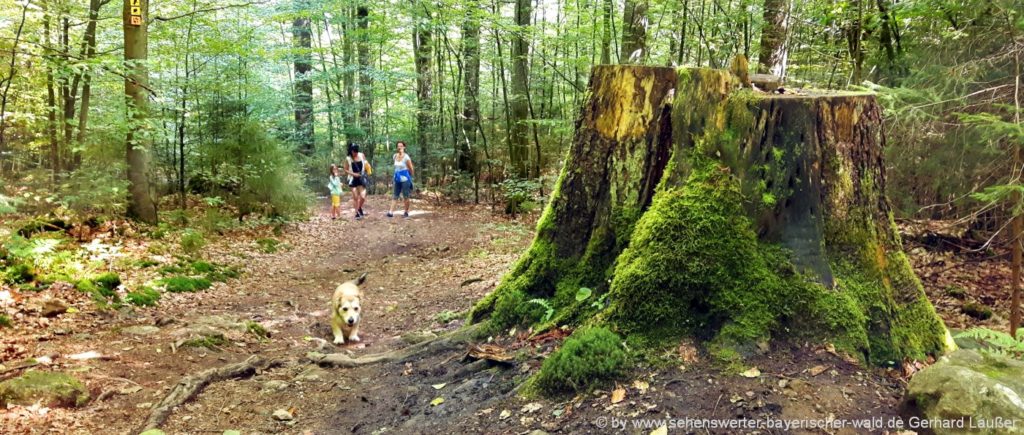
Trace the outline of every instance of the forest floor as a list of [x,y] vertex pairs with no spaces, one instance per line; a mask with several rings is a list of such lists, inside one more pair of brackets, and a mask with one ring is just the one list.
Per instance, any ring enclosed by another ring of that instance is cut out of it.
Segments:
[[[362,357],[405,347],[416,336],[427,337],[460,328],[465,311],[492,289],[532,239],[532,223],[508,220],[482,207],[444,205],[440,208],[417,200],[411,219],[386,218],[377,206],[384,198],[370,198],[370,217],[356,222],[346,210],[343,220],[332,220],[320,209],[309,221],[295,224],[283,233],[280,252],[262,252],[255,241],[266,234],[246,233],[222,237],[202,252],[207,261],[240,266],[244,274],[199,293],[166,293],[157,307],[97,310],[87,296],[67,287],[20,295],[6,309],[19,311],[14,327],[0,330],[0,380],[17,375],[16,362],[35,356],[38,369],[66,371],[85,381],[93,400],[79,409],[11,405],[0,412],[3,433],[134,433],[164,396],[183,377],[258,355],[281,363],[252,375],[210,384],[196,398],[177,408],[161,427],[166,433],[338,433],[607,433],[650,433],[652,429],[634,426],[670,419],[746,419],[772,425],[788,420],[818,421],[876,419],[873,433],[884,432],[877,422],[896,418],[907,375],[921,366],[908,363],[897,369],[865,369],[824,347],[782,342],[747,362],[758,369],[739,375],[722,373],[694,346],[684,341],[660,367],[638,366],[618,385],[586,395],[552,400],[525,400],[515,394],[514,386],[536,370],[565,334],[548,334],[532,340],[522,331],[493,339],[492,344],[525,355],[508,363],[468,362],[466,346],[424,353],[404,362],[390,362],[351,368],[320,367],[305,360],[308,352],[343,352]],[[334,286],[367,271],[360,343],[338,346],[331,344],[327,305]],[[957,326],[968,326],[973,320],[950,308],[945,281],[931,283],[942,315]],[[42,294],[60,297],[76,309],[51,319],[35,315]],[[147,255],[146,241],[129,239],[106,243],[119,246],[118,255]],[[779,427],[758,430],[712,429],[669,430],[673,433],[782,433]],[[206,346],[188,346],[188,337],[211,336],[210,330],[226,339]],[[262,338],[245,327],[247,321],[261,324],[270,335]],[[805,433],[864,433],[864,429],[848,428],[840,430],[810,430]],[[917,259],[915,266],[936,269],[933,261]],[[953,299],[989,297],[987,292]]]

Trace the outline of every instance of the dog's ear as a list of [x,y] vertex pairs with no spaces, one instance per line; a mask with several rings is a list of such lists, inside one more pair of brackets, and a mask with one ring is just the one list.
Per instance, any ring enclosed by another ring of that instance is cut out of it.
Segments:
[[368,274],[369,273],[365,272],[360,276],[358,277],[356,281],[356,285],[362,285],[366,278]]

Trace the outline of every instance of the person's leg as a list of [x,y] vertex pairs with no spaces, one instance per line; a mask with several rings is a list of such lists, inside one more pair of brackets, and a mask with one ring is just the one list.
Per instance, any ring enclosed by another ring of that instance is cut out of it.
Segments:
[[360,197],[357,186],[351,187],[352,196],[353,210],[355,213],[356,219],[360,217],[358,212],[359,206],[359,201]]
[[410,181],[406,181],[403,185],[402,190],[403,188],[404,206],[404,215],[408,218],[410,207],[411,183]]

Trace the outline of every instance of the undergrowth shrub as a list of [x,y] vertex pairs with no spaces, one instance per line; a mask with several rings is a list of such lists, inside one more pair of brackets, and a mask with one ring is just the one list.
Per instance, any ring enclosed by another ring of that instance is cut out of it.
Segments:
[[206,278],[198,278],[186,276],[172,276],[157,281],[164,286],[167,291],[172,293],[195,292],[210,288],[212,284],[210,280]]
[[603,381],[612,380],[621,376],[626,368],[627,356],[619,336],[604,327],[596,327],[577,331],[565,341],[561,347],[545,360],[534,381],[534,385],[541,393],[552,395],[580,392],[595,388]]
[[206,244],[206,241],[202,232],[191,229],[186,229],[182,234],[179,244],[183,252],[187,254],[192,255],[199,253]]
[[142,287],[142,288],[126,293],[125,300],[129,303],[138,306],[155,306],[161,295],[157,290],[150,287]]

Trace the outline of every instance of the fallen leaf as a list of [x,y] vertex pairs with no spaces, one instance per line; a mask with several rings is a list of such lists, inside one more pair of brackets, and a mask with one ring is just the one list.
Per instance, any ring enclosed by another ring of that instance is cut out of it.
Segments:
[[502,410],[500,414],[499,415],[499,419],[502,420],[509,418],[511,416],[511,412],[507,410]]
[[446,383],[438,383],[440,384],[435,384],[431,386],[436,390],[439,390],[444,388],[446,385]]
[[667,426],[663,425],[655,429],[650,432],[650,435],[668,435]]
[[616,389],[612,392],[611,399],[611,403],[614,404],[621,402],[625,399],[626,393],[625,389],[621,387]]
[[809,372],[811,376],[817,376],[827,370],[827,367],[823,365],[819,365],[809,369]]
[[639,380],[635,380],[633,384],[633,387],[637,389],[642,394],[646,393],[646,392],[649,388],[649,383]]
[[534,412],[543,408],[543,404],[536,402],[525,404],[521,410],[522,413],[530,413]]
[[753,367],[749,369],[740,374],[741,376],[749,378],[755,378],[760,376],[761,374],[760,370],[756,367]]
[[445,402],[444,401],[443,397],[437,397],[430,402],[431,406],[436,406],[441,404]]

